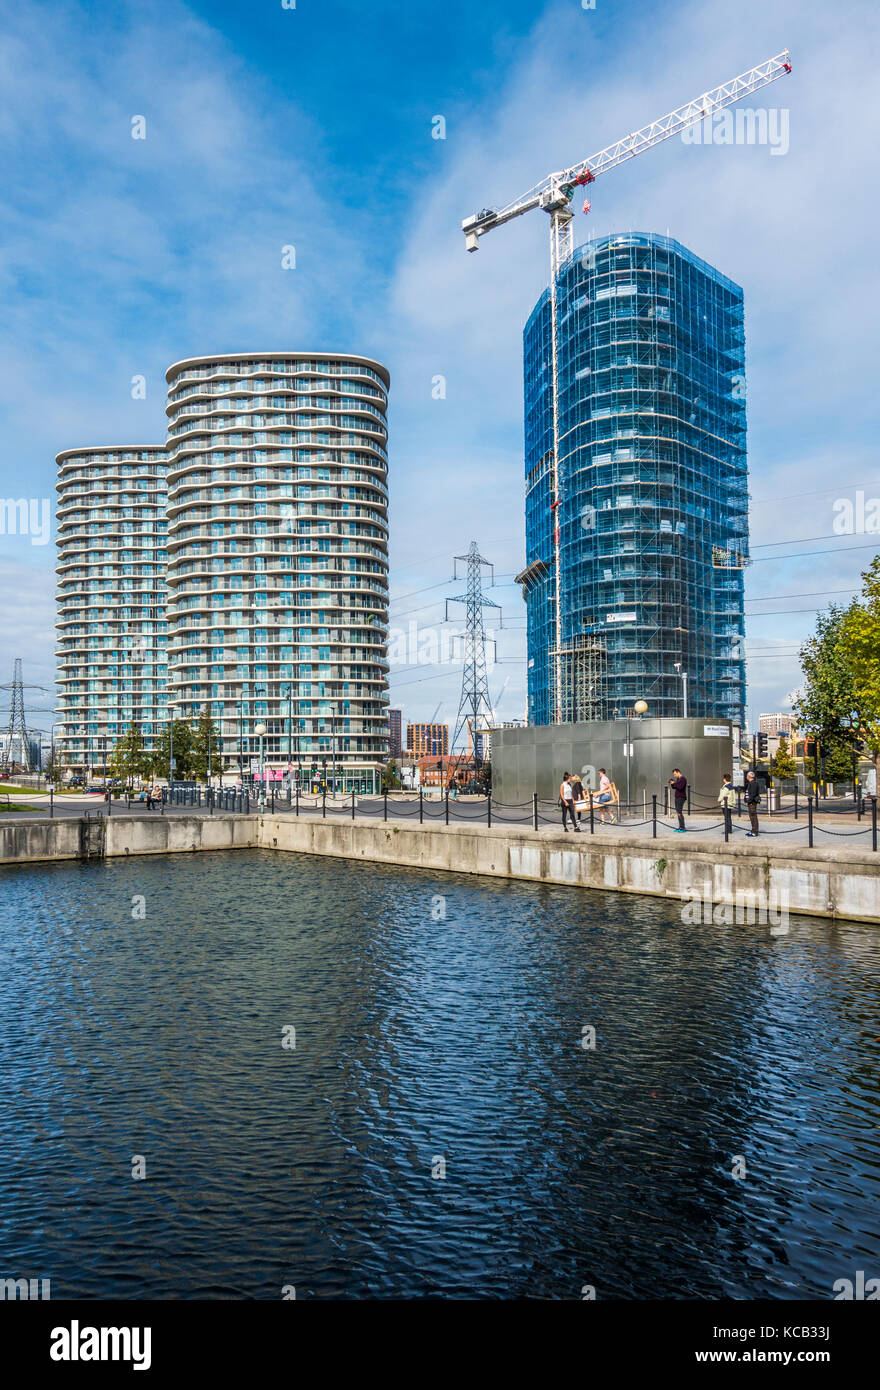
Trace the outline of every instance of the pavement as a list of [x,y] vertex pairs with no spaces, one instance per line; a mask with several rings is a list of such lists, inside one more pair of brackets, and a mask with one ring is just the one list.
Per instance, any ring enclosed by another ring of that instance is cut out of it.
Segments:
[[[838,842],[843,846],[872,849],[872,829],[869,815],[858,821],[854,808],[818,811],[814,816],[813,841],[815,846]],[[807,807],[801,802],[797,820],[789,809],[769,816],[764,810],[759,819],[760,837],[775,844],[790,843],[808,847]],[[0,792],[0,824],[48,817],[51,799],[45,793],[9,793],[10,801],[30,805],[35,810],[4,813],[4,795]],[[86,813],[107,814],[107,805],[101,796],[55,796],[53,812],[56,817],[81,817]],[[617,825],[603,824],[595,814],[593,835],[618,839],[630,833],[651,834],[651,813],[622,816]],[[450,823],[487,824],[486,798],[464,798],[449,801]],[[135,800],[127,807],[124,800],[114,800],[111,814],[144,816],[208,814],[205,808],[174,805],[147,811],[145,803]],[[508,807],[492,802],[492,825],[530,828],[533,824],[532,806]],[[687,833],[723,841],[723,826],[719,813],[699,812],[686,817]],[[419,803],[417,797],[388,797],[388,820],[419,821]],[[421,805],[424,824],[445,823],[446,813],[445,800],[426,797]],[[356,816],[382,819],[385,811],[382,797],[359,797],[356,806]],[[351,819],[351,797],[327,798],[325,817]],[[549,801],[539,805],[539,830],[560,830],[560,815]],[[300,815],[322,816],[321,798],[300,798]],[[676,833],[674,817],[658,815],[657,838],[664,838]],[[732,840],[744,839],[750,826],[746,814],[734,818]],[[296,814],[277,798],[276,814]],[[589,816],[582,817],[581,832],[590,835]],[[259,809],[253,800],[251,810]]]

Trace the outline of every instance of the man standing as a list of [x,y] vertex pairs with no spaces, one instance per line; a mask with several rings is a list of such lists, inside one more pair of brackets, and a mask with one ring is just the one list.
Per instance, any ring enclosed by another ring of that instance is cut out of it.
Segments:
[[678,817],[678,826],[673,833],[685,833],[686,827],[683,813],[687,798],[687,780],[679,768],[674,768],[669,783],[673,790],[675,810]]
[[566,814],[570,817],[575,831],[579,832],[580,828],[575,815],[573,804],[573,793],[570,781],[570,773],[566,771],[563,776],[559,794],[562,814],[562,820],[563,830],[567,832]]
[[750,831],[746,833],[748,838],[759,837],[758,805],[760,801],[760,788],[754,771],[749,771],[746,778],[745,793],[745,800],[751,827]]

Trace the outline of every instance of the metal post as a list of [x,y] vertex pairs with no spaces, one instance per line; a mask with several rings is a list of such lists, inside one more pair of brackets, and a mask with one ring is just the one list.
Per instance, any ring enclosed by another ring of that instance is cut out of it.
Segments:
[[448,826],[449,822],[449,790],[447,785],[445,796],[445,822]]
[[296,789],[296,815],[299,816],[300,812],[300,789],[299,782],[297,782]]
[[876,852],[878,847],[877,824],[877,802],[876,797],[872,797],[872,849]]
[[50,784],[50,818],[54,818],[54,784]]
[[809,847],[813,847],[813,797],[811,793],[808,798],[808,843]]
[[356,812],[356,806],[355,791],[352,787],[351,796],[351,817],[353,822],[355,820]]
[[536,832],[538,829],[538,796],[537,792],[533,792],[533,827]]
[[420,783],[419,790],[419,818],[420,824],[423,823],[423,790]]
[[271,792],[271,812],[274,816],[275,812],[275,786],[273,781]]
[[657,795],[656,793],[652,795],[652,838],[657,838]]
[[689,817],[691,813],[691,786],[688,782],[687,791],[687,810]]
[[487,826],[491,828],[492,821],[491,820],[491,788],[487,792]]
[[383,789],[383,820],[387,822],[388,816],[388,794],[387,787]]
[[794,792],[794,817],[796,821],[798,818],[798,787],[796,781]]
[[590,794],[590,802],[589,806],[590,814],[590,832],[592,836],[594,833],[594,805],[592,793],[592,788]]
[[724,821],[724,835],[725,843],[729,842],[729,819],[730,815],[729,808],[726,803],[722,806],[722,810]]
[[326,819],[326,779],[323,783],[322,794],[322,817]]

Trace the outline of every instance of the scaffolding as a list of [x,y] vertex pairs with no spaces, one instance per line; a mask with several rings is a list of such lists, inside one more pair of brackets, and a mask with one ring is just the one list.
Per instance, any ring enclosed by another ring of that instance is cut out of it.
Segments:
[[[557,286],[560,455],[556,496],[551,498],[545,463],[550,432],[549,295],[545,290],[525,328],[527,566],[521,576],[528,610],[530,723],[554,723],[556,657],[562,670],[561,713],[601,705],[611,718],[645,698],[653,715],[671,717],[682,713],[680,670],[687,674],[693,711],[741,725],[745,710],[743,568],[748,560],[743,307],[740,287],[667,236],[630,233],[598,239],[578,248],[560,270]],[[556,609],[552,528],[559,520],[559,614]]]
[[[551,649],[549,656],[555,661],[558,656],[559,683],[561,703],[561,719],[555,720],[555,704],[551,705],[551,722],[574,723],[604,720],[608,718],[606,693],[607,651],[603,638],[598,633],[583,633],[559,649]],[[551,684],[551,696],[556,684]]]

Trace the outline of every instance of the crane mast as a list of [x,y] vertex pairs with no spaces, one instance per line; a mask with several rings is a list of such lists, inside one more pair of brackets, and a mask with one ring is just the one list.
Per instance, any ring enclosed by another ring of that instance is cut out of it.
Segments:
[[[557,277],[561,267],[573,253],[573,214],[570,206],[575,188],[593,183],[599,176],[695,124],[792,71],[788,49],[694,99],[569,168],[551,174],[525,194],[499,210],[485,209],[461,222],[468,252],[479,250],[479,237],[532,210],[541,209],[550,215],[550,276],[552,441],[551,481],[553,522],[555,621],[554,722],[562,722],[562,633],[559,510],[559,418],[557,304]],[[590,212],[590,203],[584,202],[584,213]]]

